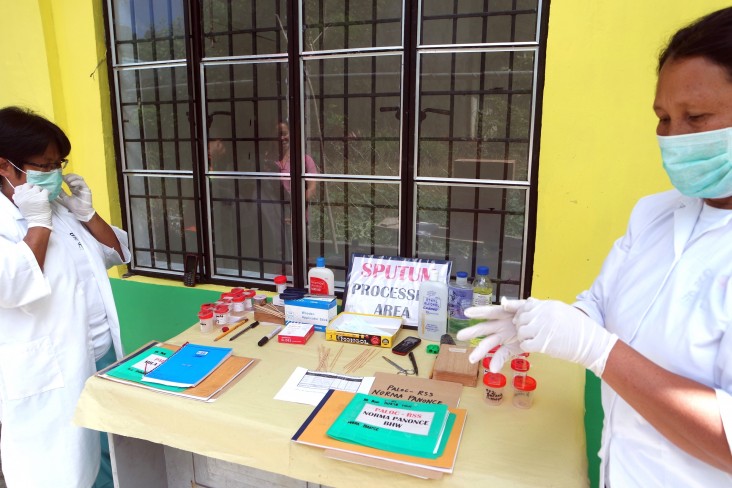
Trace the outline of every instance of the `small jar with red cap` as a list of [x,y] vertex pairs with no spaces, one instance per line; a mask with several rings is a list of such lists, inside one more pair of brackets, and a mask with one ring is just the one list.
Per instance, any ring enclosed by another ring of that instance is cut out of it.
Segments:
[[198,314],[200,329],[201,333],[209,333],[213,331],[214,327],[214,314],[213,309],[205,306],[202,306]]
[[482,363],[483,369],[483,373],[484,375],[488,373],[490,373],[490,364],[492,359],[492,355],[483,358]]
[[254,290],[245,290],[244,294],[243,295],[245,300],[244,302],[245,310],[250,311],[254,310],[253,309],[253,300],[256,295],[256,291]]
[[488,404],[493,406],[497,406],[501,404],[503,400],[505,385],[506,387],[506,377],[501,373],[493,373],[489,372],[483,375],[483,380],[485,391],[484,401]]
[[237,294],[232,297],[231,301],[230,312],[231,316],[240,317],[245,315],[246,311],[245,305],[246,299],[244,294]]
[[522,357],[518,357],[511,360],[511,369],[513,373],[513,378],[521,376],[526,376],[528,372],[530,367],[530,363],[526,358]]
[[222,304],[217,306],[214,310],[215,320],[216,325],[221,326],[226,325],[229,321],[229,315],[230,317],[229,309],[229,305]]
[[525,409],[531,408],[533,401],[533,395],[537,385],[536,381],[533,377],[526,375],[522,376],[516,376],[513,381],[513,405],[518,408]]
[[284,306],[284,300],[280,299],[279,295],[284,292],[287,287],[287,277],[284,275],[275,276],[273,280],[276,286],[276,294],[273,298],[272,303],[279,306]]

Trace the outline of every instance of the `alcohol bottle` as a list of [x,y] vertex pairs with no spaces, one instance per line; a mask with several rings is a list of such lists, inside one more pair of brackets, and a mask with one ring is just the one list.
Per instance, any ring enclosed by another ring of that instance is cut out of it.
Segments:
[[493,285],[488,276],[489,274],[489,267],[485,266],[478,266],[476,273],[476,277],[473,283],[473,293],[472,306],[484,306],[493,304]]
[[467,273],[461,271],[457,273],[455,282],[450,284],[448,290],[448,332],[453,339],[457,341],[457,333],[462,329],[470,325],[469,319],[464,315],[464,310],[472,306],[473,294],[473,289],[471,284],[467,280]]
[[316,260],[316,267],[309,270],[308,277],[309,290],[310,294],[319,295],[334,295],[334,272],[325,266],[325,257],[318,257]]
[[436,269],[431,269],[429,273],[430,281],[425,281],[420,284],[419,291],[418,332],[421,339],[435,342],[439,342],[442,335],[446,333],[448,292],[446,283],[438,281],[438,274]]

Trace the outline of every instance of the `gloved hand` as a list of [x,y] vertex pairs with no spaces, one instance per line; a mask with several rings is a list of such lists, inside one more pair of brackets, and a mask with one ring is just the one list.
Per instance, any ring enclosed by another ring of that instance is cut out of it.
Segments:
[[490,368],[491,372],[499,372],[508,359],[523,352],[520,348],[516,336],[516,329],[513,323],[514,313],[524,302],[524,300],[510,300],[503,297],[500,305],[494,305],[471,307],[465,310],[465,315],[472,319],[485,319],[486,321],[459,331],[457,335],[458,340],[465,341],[478,337],[486,336],[470,354],[469,359],[471,363],[475,363],[483,359],[493,347],[500,346],[491,360]]
[[53,230],[52,219],[52,212],[49,200],[49,192],[41,187],[33,184],[26,183],[15,187],[14,193],[12,197],[21,214],[26,220],[29,228],[41,226]]
[[60,203],[73,213],[77,220],[84,222],[88,222],[96,213],[92,205],[92,194],[90,189],[81,176],[74,174],[68,174],[63,176],[63,180],[66,182],[70,189],[72,194],[70,195],[62,191],[58,199]]
[[601,378],[609,354],[618,339],[616,335],[609,332],[578,309],[559,301],[529,298],[524,305],[516,314],[514,321],[517,331],[517,337],[522,350],[526,352],[539,352],[580,364]]

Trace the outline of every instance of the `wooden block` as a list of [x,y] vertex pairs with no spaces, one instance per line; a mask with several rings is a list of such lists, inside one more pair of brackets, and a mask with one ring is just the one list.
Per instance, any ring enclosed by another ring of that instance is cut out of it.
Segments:
[[437,380],[450,381],[473,387],[477,386],[480,363],[471,364],[468,358],[474,348],[445,344],[441,344],[440,349],[433,368],[432,378]]

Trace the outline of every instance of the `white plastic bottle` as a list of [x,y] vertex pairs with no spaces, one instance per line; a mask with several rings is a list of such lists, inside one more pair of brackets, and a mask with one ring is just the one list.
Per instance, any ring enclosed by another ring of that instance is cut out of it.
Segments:
[[489,272],[489,268],[486,266],[479,266],[476,271],[476,277],[473,284],[473,306],[481,306],[493,304],[493,285],[488,276]]
[[325,261],[324,257],[318,257],[316,260],[316,267],[309,269],[308,276],[309,293],[315,295],[334,295],[334,275],[333,271],[325,267]]
[[461,271],[456,273],[456,281],[448,285],[448,332],[453,339],[457,341],[457,334],[460,330],[469,326],[469,319],[464,315],[464,310],[472,306],[473,294],[473,287],[467,280],[467,272]]
[[448,290],[446,283],[438,281],[438,273],[436,269],[431,269],[429,273],[430,280],[421,283],[419,289],[418,332],[421,339],[435,342],[439,342],[442,335],[446,333],[447,321]]

